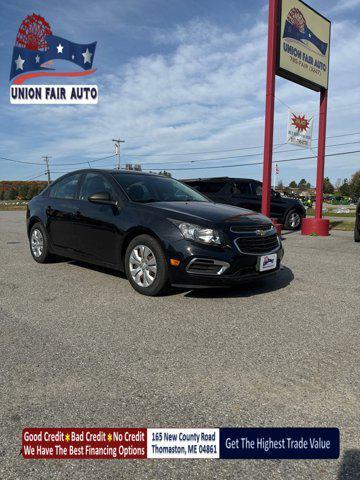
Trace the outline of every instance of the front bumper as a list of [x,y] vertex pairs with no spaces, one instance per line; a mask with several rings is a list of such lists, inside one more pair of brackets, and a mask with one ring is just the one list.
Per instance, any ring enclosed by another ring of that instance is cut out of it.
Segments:
[[[284,254],[283,247],[279,239],[279,247],[270,253],[277,253],[277,264],[275,269],[269,270],[264,272],[260,272],[257,267],[258,263],[258,258],[267,253],[255,254],[247,254],[240,251],[234,246],[228,245],[223,247],[203,245],[186,240],[178,240],[166,254],[169,267],[170,281],[173,286],[189,287],[194,288],[236,285],[250,280],[271,275],[278,271]],[[229,264],[229,267],[219,274],[195,273],[190,268],[191,262],[195,259],[211,259],[220,263]],[[170,265],[170,258],[180,260],[180,264],[176,267]]]

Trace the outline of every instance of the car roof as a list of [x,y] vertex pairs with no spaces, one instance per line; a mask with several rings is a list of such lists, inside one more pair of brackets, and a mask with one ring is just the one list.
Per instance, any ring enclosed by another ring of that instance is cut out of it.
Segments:
[[212,177],[210,178],[205,178],[187,179],[183,179],[184,182],[203,182],[207,181],[205,182],[228,181],[252,181],[262,183],[258,180],[257,180],[249,178],[229,177]]
[[80,169],[68,172],[61,177],[58,178],[61,178],[71,174],[92,173],[94,172],[112,174],[132,174],[139,175],[154,176],[158,176],[158,174],[154,173],[140,171],[130,170],[109,169],[93,168],[89,168],[85,169]]

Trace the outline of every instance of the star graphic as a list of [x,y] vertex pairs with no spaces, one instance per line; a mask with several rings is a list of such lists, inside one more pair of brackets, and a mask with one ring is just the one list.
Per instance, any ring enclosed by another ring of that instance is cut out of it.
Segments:
[[88,62],[89,63],[91,63],[91,58],[93,54],[89,52],[89,51],[87,47],[86,52],[82,53],[82,54],[84,58],[84,64]]
[[19,69],[23,70],[23,65],[25,61],[25,60],[21,58],[20,53],[18,57],[15,61],[16,65],[16,70]]
[[35,58],[36,63],[39,63],[40,62],[40,58],[38,54]]
[[65,436],[65,440],[68,441],[70,441],[70,436],[68,432]]
[[63,53],[63,48],[64,48],[61,44],[60,42],[59,45],[55,48],[57,48],[57,53]]
[[107,436],[107,439],[110,443],[112,440],[112,436],[110,432]]

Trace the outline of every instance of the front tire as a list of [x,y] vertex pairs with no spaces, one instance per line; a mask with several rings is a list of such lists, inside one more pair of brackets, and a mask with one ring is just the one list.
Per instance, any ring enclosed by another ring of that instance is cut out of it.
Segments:
[[49,251],[49,243],[47,234],[45,229],[41,223],[36,223],[31,228],[29,237],[30,249],[33,258],[36,262],[41,263],[46,263],[51,260],[52,257]]
[[168,267],[165,255],[158,241],[149,235],[144,234],[136,237],[132,240],[127,248],[125,256],[125,269],[128,280],[134,289],[143,295],[154,296],[165,293],[169,285]]
[[286,215],[284,223],[284,228],[288,230],[298,230],[301,226],[302,215],[297,211],[295,210],[290,210]]

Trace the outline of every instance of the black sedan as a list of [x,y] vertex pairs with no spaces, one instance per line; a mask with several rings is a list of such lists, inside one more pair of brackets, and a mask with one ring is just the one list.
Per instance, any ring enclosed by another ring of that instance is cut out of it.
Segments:
[[115,170],[111,171],[90,169],[73,172],[59,178],[40,194],[29,202],[27,213],[27,229],[32,257],[39,263],[48,262],[54,254],[124,271],[135,290],[146,295],[156,295],[162,292],[170,285],[194,288],[206,286],[227,285],[276,272],[279,268],[283,253],[282,243],[269,219],[257,213],[231,206],[214,203],[189,187],[173,179],[157,175]]

